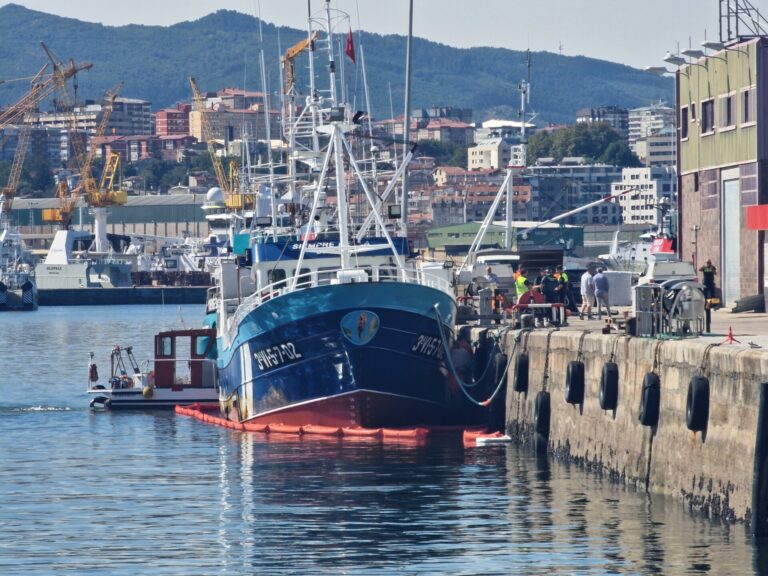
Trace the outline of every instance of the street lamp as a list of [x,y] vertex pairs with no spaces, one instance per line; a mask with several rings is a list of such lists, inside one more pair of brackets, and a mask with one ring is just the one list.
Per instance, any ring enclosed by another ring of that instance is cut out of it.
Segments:
[[703,58],[705,55],[703,51],[696,49],[689,49],[691,48],[680,51],[683,55],[691,58],[698,59]]
[[659,66],[648,66],[644,68],[644,71],[661,76],[668,74],[674,74],[674,72],[670,70],[665,67]]
[[716,51],[732,51],[742,53],[748,56],[749,52],[738,48],[726,46],[724,43],[716,41],[706,41],[701,42],[701,46],[706,49]]
[[698,233],[701,228],[699,225],[693,225],[691,229],[694,235],[694,239],[692,243],[694,247],[693,256],[693,260],[694,268],[697,269],[697,264],[698,244],[697,240],[698,236]]
[[663,59],[666,62],[675,66],[682,66],[688,63],[685,59],[679,56],[675,55],[668,51]]

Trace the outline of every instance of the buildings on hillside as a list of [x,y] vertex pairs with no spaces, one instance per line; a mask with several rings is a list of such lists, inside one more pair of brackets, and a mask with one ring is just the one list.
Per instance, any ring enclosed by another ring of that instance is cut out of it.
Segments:
[[596,123],[600,122],[608,124],[625,139],[629,136],[629,111],[625,108],[614,106],[601,106],[596,108],[583,108],[577,111],[576,118],[576,123]]
[[[618,200],[622,210],[622,219],[625,224],[641,224],[671,233],[673,226],[669,219],[671,208],[677,202],[676,187],[677,183],[676,173],[673,167],[646,167],[642,168],[623,168],[620,182],[611,183],[611,195],[623,193]],[[630,189],[634,191],[625,192]]]
[[650,106],[637,108],[629,110],[628,115],[628,142],[630,149],[637,154],[636,148],[638,141],[645,139],[654,134],[659,134],[661,131],[675,127],[675,110],[661,101]]

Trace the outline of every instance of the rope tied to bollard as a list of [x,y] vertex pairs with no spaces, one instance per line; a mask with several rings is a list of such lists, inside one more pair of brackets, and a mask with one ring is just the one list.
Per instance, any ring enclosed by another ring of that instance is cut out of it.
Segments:
[[586,330],[581,333],[579,341],[577,356],[577,361],[581,361],[582,359],[583,349],[583,345],[585,337],[593,331],[589,330]]
[[[498,394],[506,381],[507,375],[511,362],[507,362],[505,369],[491,396],[485,400],[481,401],[476,400],[467,390],[477,385],[481,379],[473,383],[465,383],[457,371],[451,356],[450,346],[443,329],[442,319],[437,304],[435,304],[434,308],[438,329],[450,372],[464,395],[471,403],[481,407],[487,407],[491,404]],[[519,341],[520,333],[513,339],[514,343],[511,356],[514,356],[515,351]],[[496,349],[501,339],[502,335],[498,334],[494,343],[494,349]],[[494,355],[490,355],[490,360],[484,371],[483,376],[493,362]],[[512,329],[509,327],[504,327],[501,332],[506,333]],[[526,328],[519,332],[529,331],[532,329]]]

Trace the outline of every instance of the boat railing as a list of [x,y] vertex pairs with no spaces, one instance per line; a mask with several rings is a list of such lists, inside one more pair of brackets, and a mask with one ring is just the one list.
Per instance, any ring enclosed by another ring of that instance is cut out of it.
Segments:
[[285,294],[310,288],[348,283],[398,282],[426,286],[453,295],[452,283],[444,278],[420,269],[405,269],[394,266],[380,266],[375,268],[368,267],[344,269],[343,268],[308,272],[280,280],[256,290],[253,294],[243,299],[234,316],[230,326],[234,327],[239,326],[249,312],[268,301]]

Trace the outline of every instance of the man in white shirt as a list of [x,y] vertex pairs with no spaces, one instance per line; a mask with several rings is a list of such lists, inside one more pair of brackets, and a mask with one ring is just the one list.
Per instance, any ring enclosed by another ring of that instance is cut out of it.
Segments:
[[498,284],[499,280],[497,274],[493,272],[492,267],[488,266],[485,276],[485,280],[490,283],[493,284]]
[[592,319],[592,308],[595,298],[595,289],[593,279],[595,272],[594,268],[589,267],[585,273],[581,276],[581,283],[580,290],[582,299],[582,303],[580,311],[580,319],[583,320],[586,314],[587,319]]

